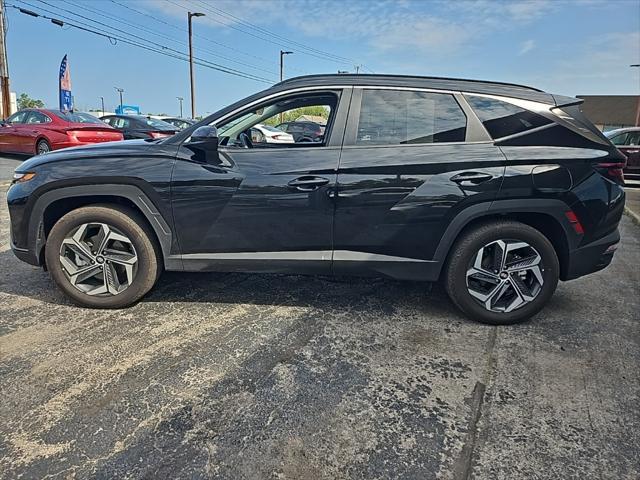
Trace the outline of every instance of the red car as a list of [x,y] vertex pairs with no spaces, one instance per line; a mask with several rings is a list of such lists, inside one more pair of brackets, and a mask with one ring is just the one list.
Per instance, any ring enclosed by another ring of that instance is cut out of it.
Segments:
[[640,127],[629,127],[606,132],[605,134],[610,140],[627,158],[626,168],[624,170],[625,182],[628,187],[640,187]]
[[52,150],[95,143],[123,140],[123,134],[91,115],[84,113],[74,113],[43,109],[24,109],[12,115],[5,121],[0,124],[0,152],[23,154],[42,154]]

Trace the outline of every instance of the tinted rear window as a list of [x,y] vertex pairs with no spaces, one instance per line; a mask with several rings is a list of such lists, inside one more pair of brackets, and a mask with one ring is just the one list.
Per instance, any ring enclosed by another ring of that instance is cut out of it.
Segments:
[[499,100],[471,95],[465,95],[465,97],[493,139],[501,138],[553,123],[552,121],[542,116],[519,107]]
[[467,119],[454,97],[448,94],[413,91],[373,90],[363,91],[356,143],[360,145],[375,145],[450,142],[464,142],[465,138]]
[[78,112],[63,112],[55,110],[51,112],[63,120],[74,123],[80,123],[99,124],[103,123],[101,120],[94,116],[86,113]]

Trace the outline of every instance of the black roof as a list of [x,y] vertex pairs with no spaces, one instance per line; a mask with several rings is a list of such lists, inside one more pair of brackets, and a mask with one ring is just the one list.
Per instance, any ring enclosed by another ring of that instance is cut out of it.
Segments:
[[437,89],[499,95],[518,98],[551,104],[557,104],[553,95],[532,87],[508,83],[452,78],[373,74],[320,74],[294,77],[276,84],[271,88],[279,90],[283,87],[288,88],[299,86],[319,86],[333,84],[389,86],[398,86]]

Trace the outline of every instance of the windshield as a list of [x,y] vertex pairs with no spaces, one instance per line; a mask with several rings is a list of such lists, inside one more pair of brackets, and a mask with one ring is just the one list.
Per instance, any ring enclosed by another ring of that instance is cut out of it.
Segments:
[[94,116],[86,113],[78,112],[64,112],[55,110],[51,112],[60,118],[66,121],[74,123],[79,123],[100,124],[105,123],[101,121],[101,120]]

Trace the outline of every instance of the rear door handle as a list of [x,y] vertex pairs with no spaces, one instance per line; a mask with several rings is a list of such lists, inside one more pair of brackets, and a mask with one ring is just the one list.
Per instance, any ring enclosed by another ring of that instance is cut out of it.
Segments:
[[479,172],[465,172],[452,176],[449,180],[459,184],[464,182],[468,182],[474,184],[479,184],[490,180],[494,178],[491,174]]
[[329,183],[329,179],[323,177],[309,176],[303,176],[288,182],[289,186],[294,188],[300,191],[312,191],[320,187]]

